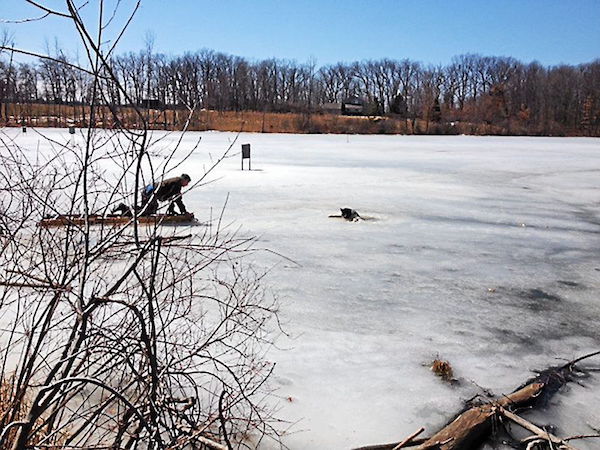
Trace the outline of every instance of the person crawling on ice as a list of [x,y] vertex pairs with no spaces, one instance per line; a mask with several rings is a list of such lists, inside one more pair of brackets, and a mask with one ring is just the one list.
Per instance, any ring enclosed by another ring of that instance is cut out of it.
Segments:
[[[192,179],[185,173],[180,176],[166,179],[159,183],[155,183],[148,185],[142,190],[141,197],[141,206],[136,210],[143,216],[149,216],[157,213],[159,206],[159,202],[170,202],[167,213],[172,215],[175,214],[175,205],[177,205],[180,214],[186,214],[187,210],[182,199],[181,188],[187,186]],[[122,202],[112,212],[128,216],[132,215],[129,207]]]
[[178,207],[180,214],[186,214],[187,210],[182,200],[181,189],[187,186],[191,180],[189,176],[185,173],[180,176],[167,179],[158,184],[152,184],[145,187],[142,193],[142,215],[149,215],[156,214],[160,202],[170,202],[168,209],[168,214],[175,214],[175,204]]

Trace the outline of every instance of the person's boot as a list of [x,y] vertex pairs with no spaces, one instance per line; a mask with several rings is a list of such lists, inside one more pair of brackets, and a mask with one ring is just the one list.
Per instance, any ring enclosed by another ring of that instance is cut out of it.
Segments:
[[121,202],[118,206],[111,211],[112,214],[117,214],[130,217],[132,214],[131,215],[131,210],[126,204],[122,203]]

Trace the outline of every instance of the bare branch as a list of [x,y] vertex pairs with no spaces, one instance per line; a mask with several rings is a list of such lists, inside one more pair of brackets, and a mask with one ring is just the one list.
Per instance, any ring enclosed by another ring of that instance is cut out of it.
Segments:
[[73,18],[70,14],[64,13],[54,10],[51,9],[35,1],[31,0],[26,0],[26,2],[32,5],[41,10],[45,11],[47,14],[66,18],[71,19]]

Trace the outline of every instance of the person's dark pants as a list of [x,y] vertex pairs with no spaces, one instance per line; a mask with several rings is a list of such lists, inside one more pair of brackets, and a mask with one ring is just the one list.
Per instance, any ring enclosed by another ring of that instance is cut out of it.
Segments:
[[147,216],[152,215],[157,213],[159,206],[158,201],[150,195],[143,194],[142,195],[142,201],[141,205],[139,209],[142,216]]
[[[148,216],[156,214],[158,210],[159,206],[158,200],[151,195],[147,195],[144,193],[142,193],[141,204],[136,210],[140,216]],[[120,203],[111,213],[118,213],[124,216],[131,217],[132,213],[131,209],[126,205],[124,203]],[[170,210],[171,210],[173,205],[172,204]]]

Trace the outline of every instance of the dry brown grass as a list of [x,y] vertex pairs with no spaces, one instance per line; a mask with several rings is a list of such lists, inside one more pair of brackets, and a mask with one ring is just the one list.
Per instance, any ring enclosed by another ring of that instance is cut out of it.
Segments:
[[[13,392],[12,378],[2,378],[2,381],[0,385],[0,432],[4,429],[7,424],[11,422],[11,415],[12,417],[12,421],[17,421],[25,419],[26,412],[31,403],[27,402],[15,403]],[[3,441],[0,445],[0,450],[8,449],[12,446],[11,443],[14,439],[16,434],[17,428],[12,428],[5,437]]]
[[[410,121],[393,117],[367,116],[358,117],[329,114],[282,113],[253,111],[228,111],[198,110],[190,117],[185,109],[170,109],[165,111],[153,110],[144,110],[144,114],[147,118],[151,129],[181,130],[189,119],[188,129],[198,131],[212,130],[237,132],[241,130],[248,132],[312,134],[405,134],[422,133],[427,127],[418,120],[414,129]],[[86,127],[90,112],[78,105],[28,104],[4,104],[3,118],[9,117],[0,124],[10,126],[65,127],[71,126]],[[121,125],[127,128],[139,128],[143,125],[131,107],[119,107],[120,123],[116,123],[108,107],[98,107],[96,113],[96,127],[112,128]]]
[[[502,126],[483,123],[474,123],[466,121],[446,122],[437,123],[420,119],[413,120],[392,116],[346,116],[333,114],[311,113],[286,113],[251,111],[232,111],[198,110],[190,118],[187,110],[179,108],[162,111],[158,110],[142,110],[148,121],[150,129],[182,130],[189,118],[188,130],[195,131],[217,130],[216,131],[309,134],[406,134],[451,135],[459,134],[476,135],[542,135],[541,131],[528,128],[518,120],[507,121]],[[66,127],[73,125],[77,127],[87,127],[89,118],[89,110],[80,105],[30,104],[13,104],[2,104],[2,118],[0,125],[9,126]],[[118,107],[120,122],[116,122],[108,107],[97,107],[96,126],[100,128],[114,128],[120,126],[132,129],[140,128],[144,125],[131,107]],[[566,130],[556,123],[552,128],[552,135],[581,136],[581,130]]]
[[433,373],[440,377],[445,381],[453,381],[454,377],[453,374],[453,370],[451,365],[448,361],[444,361],[439,359],[435,359],[432,364],[431,369]]
[[[11,376],[7,378],[2,378],[0,385],[0,433],[11,422],[18,422],[26,419],[27,413],[32,404],[30,396],[26,396],[24,401],[20,402],[15,402],[13,388],[13,380]],[[6,450],[11,449],[17,431],[17,427],[12,427],[0,444],[0,450]],[[61,446],[61,444],[65,442],[69,434],[65,431],[60,431],[52,436],[47,442],[49,447]],[[43,428],[27,441],[30,445],[34,445],[39,442],[44,436],[44,430]],[[41,418],[36,421],[36,425],[43,425],[45,418]]]

